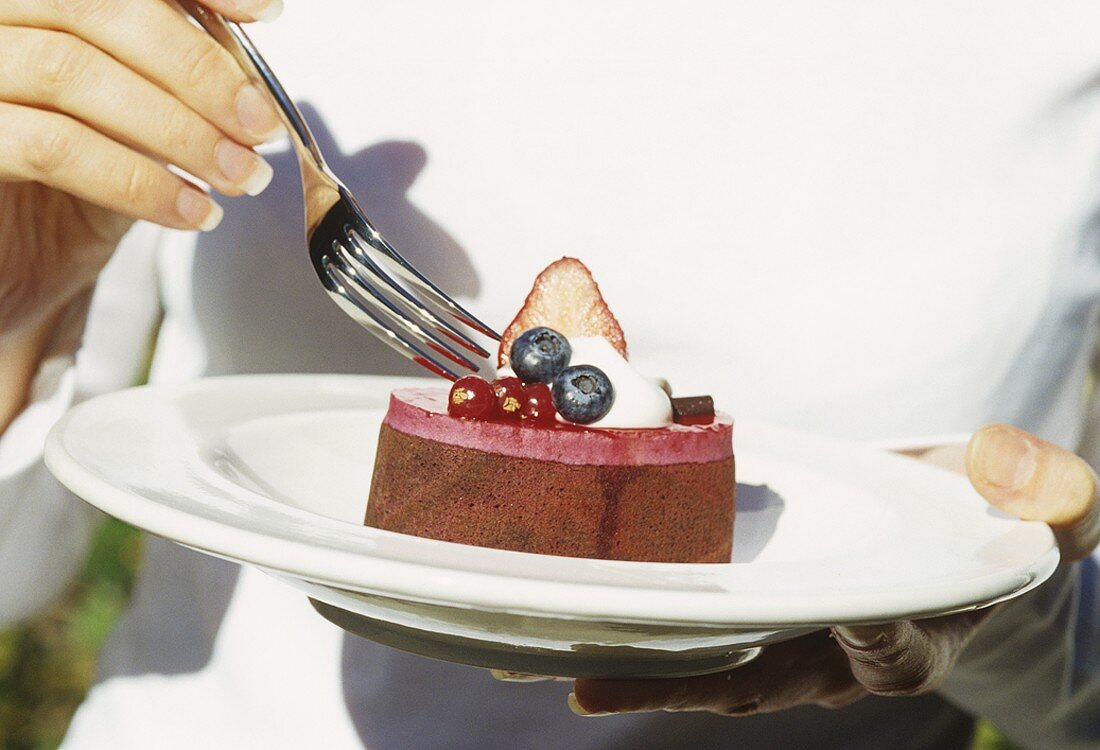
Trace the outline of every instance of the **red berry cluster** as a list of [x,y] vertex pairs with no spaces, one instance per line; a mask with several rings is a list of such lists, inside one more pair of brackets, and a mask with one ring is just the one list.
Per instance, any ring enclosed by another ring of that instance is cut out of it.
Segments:
[[449,416],[485,421],[517,421],[538,425],[553,425],[556,420],[556,413],[553,405],[549,386],[541,383],[526,385],[517,377],[503,377],[490,382],[471,374],[454,381],[448,397],[448,412]]

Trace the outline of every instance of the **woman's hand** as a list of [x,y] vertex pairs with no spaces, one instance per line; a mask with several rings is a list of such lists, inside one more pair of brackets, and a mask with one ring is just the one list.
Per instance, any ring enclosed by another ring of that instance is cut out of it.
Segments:
[[[914,695],[932,690],[947,676],[966,644],[996,607],[962,614],[876,626],[838,627],[766,648],[758,659],[740,668],[708,676],[654,680],[576,680],[569,706],[583,715],[660,710],[682,711],[701,710],[729,716],[777,711],[806,703],[839,708],[869,693],[893,696]],[[1045,521],[1052,526],[1065,559],[1079,559],[1093,552],[1100,540],[1100,506],[1097,502],[1097,476],[1083,460],[1063,449],[1007,425],[989,425],[972,437],[965,455],[965,470],[975,488],[993,506],[1022,518]],[[952,456],[933,451],[920,457],[938,463],[951,462]]]
[[[29,331],[59,317],[62,308],[89,288],[134,219],[144,219],[172,228],[209,230],[218,224],[223,212],[203,191],[172,173],[166,165],[179,167],[226,195],[257,194],[271,181],[271,169],[251,148],[281,132],[282,126],[265,93],[252,85],[229,54],[164,0],[0,0],[0,352],[7,341],[27,341]],[[205,0],[205,4],[239,21],[257,20],[278,12],[282,0]]]

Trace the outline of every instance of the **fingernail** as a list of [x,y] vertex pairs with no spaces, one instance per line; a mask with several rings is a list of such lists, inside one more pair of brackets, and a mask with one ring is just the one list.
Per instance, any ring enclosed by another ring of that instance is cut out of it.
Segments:
[[586,717],[594,717],[611,715],[615,712],[589,712],[580,705],[576,698],[575,694],[571,692],[567,697],[567,704],[570,710],[576,715]]
[[760,703],[756,701],[752,701],[724,711],[723,712],[724,715],[735,716],[743,716],[752,714],[757,712],[760,707]]
[[249,15],[256,20],[262,22],[271,22],[277,18],[282,14],[284,7],[283,0],[237,0],[234,4],[237,11],[242,14]]
[[489,669],[490,673],[493,678],[500,681],[511,682],[532,682],[545,681],[551,678],[527,673],[496,669]]
[[248,131],[265,142],[275,140],[285,134],[285,128],[279,118],[274,106],[267,95],[253,84],[246,84],[239,92],[236,101],[236,111],[239,122]]
[[273,177],[273,169],[268,163],[251,150],[231,141],[223,139],[217,144],[215,154],[218,166],[223,175],[231,182],[240,187],[250,196],[259,195],[270,183]]
[[185,187],[180,190],[177,199],[177,210],[186,223],[196,227],[202,231],[211,231],[220,224],[224,215],[223,209],[216,203],[203,193],[190,187]]
[[1015,490],[1024,487],[1032,477],[1036,469],[1036,448],[1028,439],[1018,432],[1007,427],[995,426],[980,430],[973,439],[970,450],[973,461],[973,468],[984,481],[995,487],[1008,490]]
[[849,646],[856,649],[868,649],[879,645],[886,639],[886,633],[878,626],[837,626],[833,630],[837,638]]

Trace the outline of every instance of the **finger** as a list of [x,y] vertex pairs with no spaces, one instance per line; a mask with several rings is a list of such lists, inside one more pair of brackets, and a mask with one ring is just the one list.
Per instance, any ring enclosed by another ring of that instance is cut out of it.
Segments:
[[702,710],[732,716],[771,712],[803,704],[815,704],[830,707],[846,705],[865,694],[848,667],[846,655],[831,642],[826,630],[768,648],[761,656],[746,665],[722,673],[684,678],[636,680],[608,680],[576,679],[569,707],[579,715],[596,716],[625,712]]
[[273,139],[283,132],[282,123],[268,94],[250,81],[232,56],[211,37],[164,2],[149,0],[71,0],[67,2],[42,2],[38,0],[9,0],[0,5],[0,23],[64,31],[80,37],[170,93],[221,130],[239,142],[252,145]]
[[833,634],[837,643],[847,656],[852,674],[871,693],[890,696],[918,695],[934,689],[948,674],[975,630],[991,614],[991,609],[919,621],[905,621],[879,625],[833,627]]
[[0,131],[6,135],[0,141],[0,179],[19,179],[39,182],[77,196],[91,203],[136,219],[144,219],[173,228],[210,230],[220,222],[223,211],[209,197],[170,172],[164,167],[65,115],[0,102]]
[[1100,541],[1100,511],[1097,507],[1097,475],[1085,461],[1071,452],[1009,425],[995,424],[982,427],[971,439],[967,453],[967,470],[972,484],[989,503],[1002,510],[1023,519],[1045,521],[1055,530],[1063,556],[1068,559],[1079,559],[1091,553]]
[[284,9],[283,0],[202,0],[202,4],[218,12],[232,20],[268,22],[273,21],[281,15]]
[[8,51],[11,58],[20,60],[20,71],[13,76],[11,66],[0,66],[0,100],[62,111],[77,118],[125,144],[179,166],[227,195],[258,194],[272,181],[272,168],[251,150],[232,141],[187,106],[83,40],[63,32],[0,26],[0,48]]
[[494,679],[504,682],[520,682],[524,683],[552,681],[571,681],[571,678],[544,675],[500,669],[490,669],[490,674]]

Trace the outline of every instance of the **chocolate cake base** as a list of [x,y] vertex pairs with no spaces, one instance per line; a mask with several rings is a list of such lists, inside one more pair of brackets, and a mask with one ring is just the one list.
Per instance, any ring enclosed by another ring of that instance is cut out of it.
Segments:
[[735,470],[733,457],[702,463],[647,465],[582,465],[506,456],[409,435],[382,424],[365,524],[381,529],[452,542],[542,554],[637,561],[717,563],[730,561],[735,507]]

